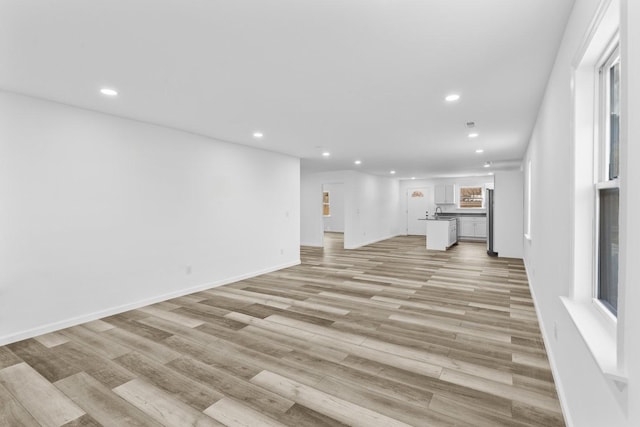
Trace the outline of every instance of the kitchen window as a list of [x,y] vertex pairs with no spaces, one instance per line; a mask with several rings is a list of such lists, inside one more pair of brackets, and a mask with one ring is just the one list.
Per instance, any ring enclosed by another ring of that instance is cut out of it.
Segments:
[[482,187],[460,187],[459,196],[459,208],[482,208],[484,204],[484,193]]
[[620,59],[619,50],[617,46],[608,55],[599,69],[600,90],[599,113],[599,133],[597,153],[595,185],[596,247],[595,253],[596,267],[594,294],[594,298],[614,316],[617,316],[618,288],[619,226],[619,171],[620,77]]

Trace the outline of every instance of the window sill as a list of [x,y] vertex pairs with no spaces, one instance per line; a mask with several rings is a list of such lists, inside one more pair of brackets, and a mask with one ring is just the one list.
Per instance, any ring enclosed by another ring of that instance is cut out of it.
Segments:
[[617,365],[617,348],[616,329],[614,324],[604,317],[591,302],[586,303],[577,301],[567,297],[560,297],[561,300],[589,349],[591,354],[605,377],[621,385],[626,385],[628,381],[627,373]]

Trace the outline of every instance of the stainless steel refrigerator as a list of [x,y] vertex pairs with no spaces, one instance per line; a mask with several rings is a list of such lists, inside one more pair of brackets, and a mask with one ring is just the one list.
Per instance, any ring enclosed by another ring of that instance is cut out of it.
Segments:
[[494,252],[494,201],[495,195],[493,189],[487,189],[486,194],[487,230],[487,255],[494,257],[498,256],[498,252]]

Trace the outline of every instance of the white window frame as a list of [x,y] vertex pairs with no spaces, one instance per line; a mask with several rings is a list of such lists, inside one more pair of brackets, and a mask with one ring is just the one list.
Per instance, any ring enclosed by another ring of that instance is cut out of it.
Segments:
[[531,227],[532,197],[532,161],[530,158],[527,162],[526,171],[526,196],[525,200],[526,202],[526,206],[525,211],[526,215],[525,232],[524,236],[529,242],[532,238]]
[[608,116],[609,111],[608,106],[609,88],[606,84],[607,80],[604,72],[620,61],[619,33],[616,33],[599,61],[598,72],[599,76],[598,107],[598,150],[596,154],[597,163],[596,168],[596,182],[603,182],[610,181],[608,177],[609,167],[609,136],[610,132]]
[[594,215],[595,219],[594,224],[594,252],[592,294],[592,302],[596,308],[598,310],[612,322],[617,323],[617,315],[612,312],[599,298],[599,255],[600,237],[599,233],[600,225],[600,194],[599,190],[619,188],[619,180],[603,182],[595,184],[595,210]]
[[[573,69],[571,84],[573,99],[572,127],[573,131],[572,157],[573,161],[572,211],[572,263],[573,285],[572,292],[560,299],[605,378],[614,381],[618,387],[624,387],[628,380],[624,356],[624,340],[617,338],[625,336],[624,313],[625,284],[620,274],[618,286],[618,318],[614,317],[597,299],[594,287],[597,271],[595,266],[597,245],[595,227],[599,225],[597,210],[598,187],[618,185],[625,175],[624,160],[620,166],[618,183],[600,184],[601,161],[605,161],[601,153],[601,110],[600,106],[601,90],[600,68],[611,55],[619,41],[620,15],[620,0],[606,0],[601,3],[572,63]],[[624,224],[620,223],[620,236],[624,237]],[[625,97],[625,88],[621,87],[621,97]],[[623,99],[621,115],[625,115]],[[619,206],[622,214],[625,207]],[[624,64],[624,50],[621,60]],[[622,149],[625,140],[621,140]]]
[[598,114],[594,115],[597,119],[594,125],[596,140],[594,144],[594,219],[593,271],[592,296],[592,302],[598,310],[612,322],[617,322],[617,316],[599,298],[599,260],[600,238],[600,190],[607,189],[620,189],[620,178],[609,179],[610,142],[609,137],[610,133],[609,120],[609,99],[608,70],[615,64],[620,62],[619,34],[617,33],[610,42],[597,64],[597,80],[598,90],[595,102]]

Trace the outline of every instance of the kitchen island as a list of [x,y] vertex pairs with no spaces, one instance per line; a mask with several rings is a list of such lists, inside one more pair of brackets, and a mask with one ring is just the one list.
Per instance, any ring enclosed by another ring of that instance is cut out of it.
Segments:
[[435,219],[427,219],[426,222],[427,233],[426,240],[426,247],[427,249],[444,251],[457,242],[457,222],[455,218],[437,218]]

